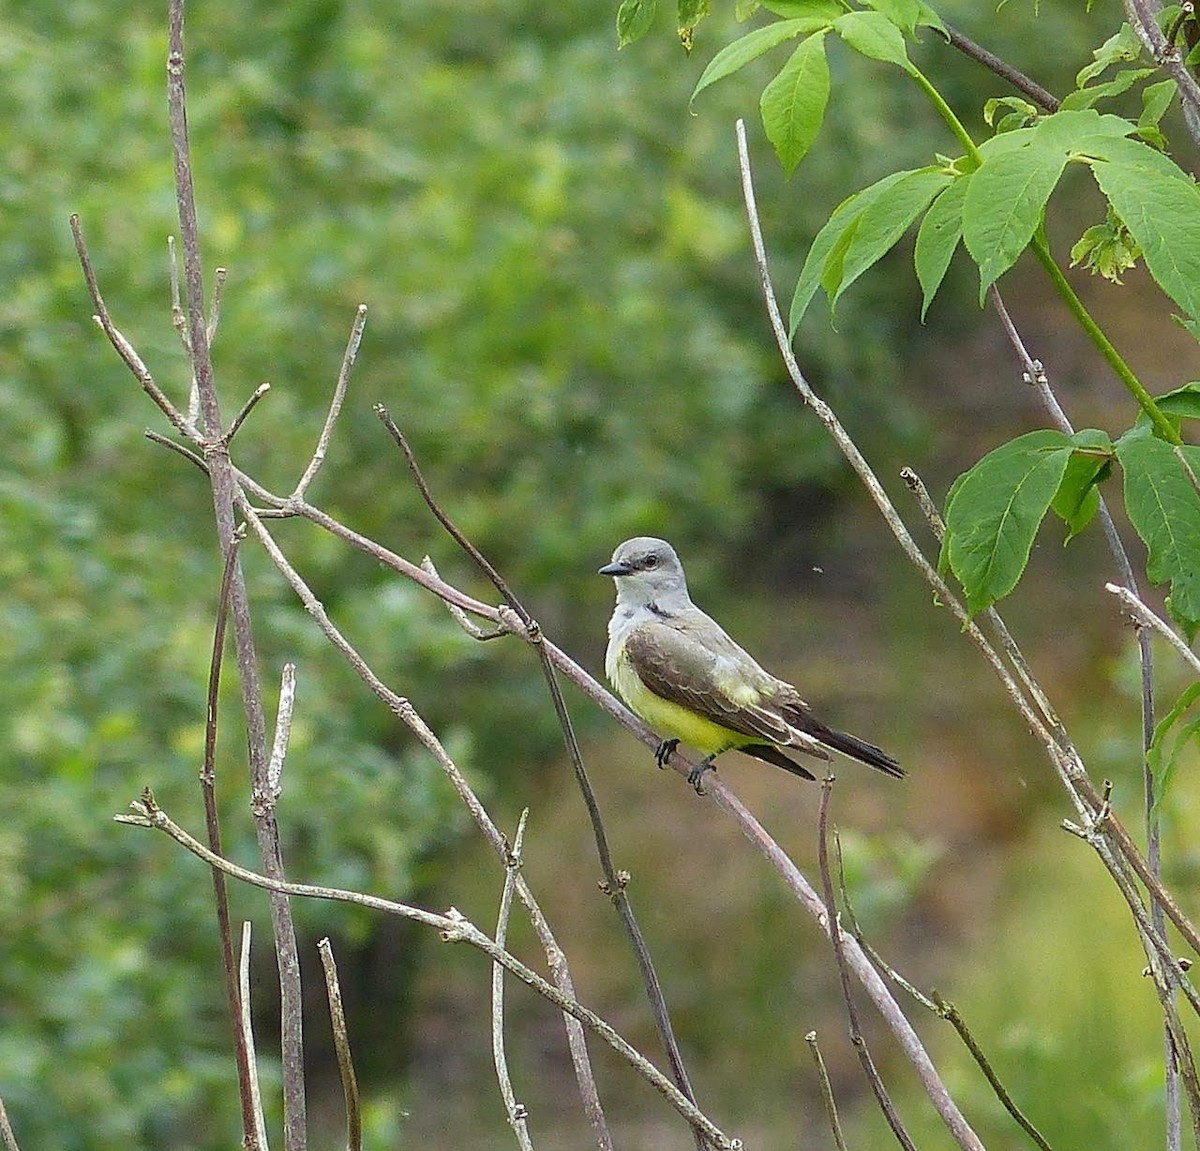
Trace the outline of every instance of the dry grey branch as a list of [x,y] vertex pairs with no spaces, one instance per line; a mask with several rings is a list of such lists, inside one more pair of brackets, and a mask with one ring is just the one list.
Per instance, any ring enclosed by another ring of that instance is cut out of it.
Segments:
[[[201,443],[209,466],[217,536],[222,557],[227,556],[233,543],[236,483],[223,433],[220,407],[213,372],[204,307],[202,264],[186,111],[183,0],[170,0],[168,18],[167,92],[170,133],[183,262],[188,341],[205,437]],[[290,909],[286,898],[272,892],[270,904],[280,986],[285,1151],[304,1151],[307,1144],[304,1078],[302,1001],[298,950]],[[249,600],[243,572],[235,558],[231,594],[231,608],[252,779],[256,793],[264,791],[267,765],[266,723],[252,629]],[[272,811],[255,817],[255,828],[264,869],[270,878],[284,878],[279,830]]]
[[[521,1151],[534,1151],[527,1129],[527,1112],[525,1106],[517,1102],[508,1069],[504,1038],[504,967],[494,962],[492,972],[492,1035],[493,1057],[502,1100]],[[507,865],[495,936],[497,947],[505,948],[516,877],[521,866],[524,834],[530,809],[524,808],[521,814]]]
[[239,990],[240,1012],[238,1024],[242,1037],[242,1043],[248,1055],[250,1074],[249,1079],[254,1118],[253,1142],[247,1144],[262,1151],[268,1151],[268,1143],[260,1089],[250,1001],[250,963],[252,930],[250,921],[244,921],[242,927],[239,967]]
[[302,499],[325,458],[329,443],[346,394],[350,374],[355,362],[365,327],[368,306],[360,304],[357,309],[328,412],[312,458],[294,491],[293,498]]
[[833,886],[828,847],[829,833],[828,812],[835,776],[829,774],[822,780],[818,827],[818,853],[828,931],[833,947],[849,1028],[849,1036],[876,1100],[896,1139],[906,1151],[917,1151],[894,1105],[878,1071],[861,1029],[851,987],[850,976]]
[[265,808],[274,809],[281,793],[281,779],[291,733],[296,691],[296,665],[289,661],[283,665],[275,732],[266,777],[267,793],[261,797],[256,796],[254,802],[263,804]]
[[1189,666],[1194,673],[1200,676],[1200,659],[1178,632],[1152,610],[1129,588],[1106,582],[1105,590],[1117,597],[1139,625],[1150,627],[1164,638]]
[[330,939],[324,938],[317,943],[324,974],[332,1029],[346,1111],[347,1131],[347,1151],[361,1151],[362,1143],[361,1114],[357,1081],[352,1059],[337,970]]
[[17,1141],[9,1120],[2,1098],[0,1098],[0,1139],[6,1151],[20,1151]]
[[[604,889],[611,898],[631,943],[657,1028],[678,1087],[694,1104],[695,1098],[674,1032],[666,1002],[649,950],[637,921],[626,889],[627,883],[613,862],[598,802],[589,778],[553,664],[546,650],[540,628],[497,570],[455,524],[433,495],[408,442],[383,405],[377,403],[374,409],[403,454],[419,491],[433,515],[490,580],[523,625],[524,635],[538,655],[574,773],[588,813],[604,878]],[[706,1151],[703,1136],[698,1130],[695,1135],[698,1151]]]
[[804,1037],[813,1059],[820,1085],[823,1102],[837,1151],[847,1151],[844,1137],[841,1127],[831,1082],[817,1042],[817,1031],[810,1031]]
[[[376,696],[417,736],[441,767],[499,859],[507,864],[508,852],[505,840],[449,755],[409,701],[395,693],[384,684],[330,620],[322,604],[292,566],[243,496],[239,496],[239,510],[275,565],[329,641]],[[611,1151],[612,1143],[606,1125],[581,1025],[568,1015],[566,1026],[569,1046],[583,1105],[600,1151]],[[575,997],[567,961],[524,878],[518,877],[516,889],[545,952],[555,983],[566,996]],[[415,566],[422,582],[442,583]],[[453,589],[453,595],[470,604],[477,603]],[[495,611],[480,603],[481,615]]]
[[396,915],[438,930],[446,942],[465,942],[498,963],[560,1009],[569,1013],[616,1051],[632,1068],[666,1099],[688,1123],[704,1132],[720,1151],[740,1151],[741,1142],[728,1137],[676,1089],[675,1085],[598,1015],[567,995],[505,950],[452,907],[444,915],[358,892],[273,879],[246,869],[216,855],[176,824],[156,802],[148,789],[131,806],[133,814],[114,815],[114,822],[162,831],[199,858],[240,881],[284,896],[344,902],[386,914]]
[[[242,1004],[233,949],[230,914],[224,873],[214,868],[211,872],[216,910],[227,1006],[233,1030],[243,1126],[243,1138],[247,1148],[253,1148],[261,1118],[257,1094],[256,1070],[246,1043],[242,1022]],[[218,600],[207,693],[204,756],[200,778],[208,844],[215,854],[223,854],[215,786],[215,764],[219,711],[219,688],[234,567],[239,550],[240,538],[235,538],[225,561]]]

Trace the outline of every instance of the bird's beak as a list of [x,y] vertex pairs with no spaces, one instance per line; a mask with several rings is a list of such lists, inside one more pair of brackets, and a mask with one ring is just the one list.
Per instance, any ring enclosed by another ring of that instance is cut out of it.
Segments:
[[633,569],[623,562],[612,562],[598,569],[598,574],[616,577],[624,576],[632,574]]

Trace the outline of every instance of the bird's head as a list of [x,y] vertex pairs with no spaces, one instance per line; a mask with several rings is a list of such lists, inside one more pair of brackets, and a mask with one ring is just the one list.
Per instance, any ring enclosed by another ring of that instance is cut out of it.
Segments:
[[687,598],[686,582],[682,566],[672,546],[664,540],[651,537],[637,537],[621,543],[613,554],[611,562],[599,569],[599,574],[613,577],[617,587],[619,600],[636,603],[653,603],[680,597]]

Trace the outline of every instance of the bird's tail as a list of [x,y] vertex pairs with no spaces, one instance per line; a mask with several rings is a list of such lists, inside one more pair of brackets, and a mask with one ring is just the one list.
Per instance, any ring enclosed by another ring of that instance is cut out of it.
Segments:
[[903,778],[906,774],[897,761],[881,749],[851,734],[828,728],[814,720],[813,726],[808,728],[808,732],[827,746],[896,778]]

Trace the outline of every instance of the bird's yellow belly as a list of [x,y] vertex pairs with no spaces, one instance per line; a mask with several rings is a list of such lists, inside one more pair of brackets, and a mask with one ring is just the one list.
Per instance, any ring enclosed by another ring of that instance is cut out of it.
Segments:
[[700,751],[704,755],[715,755],[727,750],[761,741],[724,727],[680,705],[657,696],[645,687],[632,668],[628,659],[622,655],[609,661],[606,669],[614,687],[632,711],[657,731],[667,736],[676,738]]

